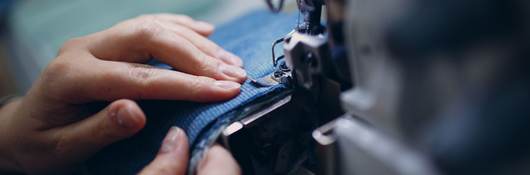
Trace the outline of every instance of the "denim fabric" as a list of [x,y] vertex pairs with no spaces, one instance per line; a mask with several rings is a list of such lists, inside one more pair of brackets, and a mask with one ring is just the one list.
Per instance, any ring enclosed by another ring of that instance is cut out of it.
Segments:
[[[267,87],[256,87],[247,80],[242,86],[240,95],[233,99],[225,102],[204,104],[188,102],[168,101],[145,101],[140,103],[148,118],[146,127],[140,133],[135,136],[112,145],[99,152],[87,162],[86,169],[89,173],[100,174],[135,174],[151,161],[156,154],[164,137],[171,126],[177,126],[183,128],[187,134],[190,145],[190,153],[200,153],[206,143],[213,138],[209,135],[219,132],[214,130],[220,127],[221,123],[229,121],[238,116],[232,111],[246,105],[253,103],[257,100],[269,96],[287,91],[286,87],[282,85]],[[218,28],[210,38],[227,50],[234,53],[242,58],[249,77],[261,77],[270,73],[274,70],[271,60],[271,44],[274,40],[287,34],[296,24],[296,15],[280,14],[273,14],[267,11],[257,11],[243,16]],[[159,64],[159,66],[168,68],[167,65]]]

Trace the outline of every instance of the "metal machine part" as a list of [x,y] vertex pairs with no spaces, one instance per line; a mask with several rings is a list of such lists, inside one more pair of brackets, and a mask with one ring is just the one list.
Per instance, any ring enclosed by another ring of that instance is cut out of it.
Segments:
[[277,67],[276,71],[275,71],[268,75],[255,79],[251,78],[251,82],[255,84],[256,85],[264,87],[277,85],[280,84],[289,84],[292,78],[291,79],[292,74],[290,69],[288,69],[285,62],[283,62]]
[[247,116],[238,121],[232,123],[223,131],[222,135],[219,139],[219,143],[229,149],[242,168],[244,174],[254,174],[258,175],[275,174],[313,174],[318,166],[314,151],[311,133],[317,126],[324,123],[318,120],[320,115],[337,113],[336,106],[328,106],[325,104],[317,104],[321,107],[308,109],[307,100],[299,96],[303,95],[297,92],[293,92],[293,94],[278,100],[272,104],[256,113]]
[[[321,98],[315,102],[314,95],[308,95],[307,91],[294,88],[292,94],[281,99],[279,99],[255,113],[244,116],[239,120],[228,125],[224,130],[219,140],[220,143],[230,150],[242,168],[244,174],[314,174],[317,170],[317,162],[314,151],[314,144],[311,138],[311,132],[317,127],[332,119],[327,116],[339,116],[343,113],[338,104],[338,97],[340,92],[340,88],[331,82],[327,82],[318,94]],[[269,85],[262,83],[263,79],[267,79],[275,83],[286,83],[280,81],[276,78],[271,78],[275,73],[256,80],[256,85]],[[290,78],[284,78],[290,82],[294,81]]]
[[[272,50],[274,65],[284,60],[284,70],[255,80],[255,84],[265,86],[286,81],[293,85],[293,93],[288,103],[281,102],[263,110],[261,117],[249,116],[246,123],[241,121],[233,124],[225,132],[224,143],[229,146],[246,174],[475,174],[524,174],[530,172],[526,166],[530,160],[530,142],[525,139],[530,131],[529,110],[524,107],[530,100],[530,86],[528,52],[528,36],[529,3],[513,0],[460,1],[456,0],[429,0],[425,1],[403,0],[296,0],[303,20],[291,33],[274,42]],[[326,28],[321,23],[320,18],[324,4],[327,9]],[[283,44],[284,55],[276,57],[274,46]],[[277,12],[281,10],[283,0],[277,2],[271,11]]]
[[312,135],[318,144],[318,151],[320,165],[321,165],[319,174],[331,175],[334,174],[396,174],[419,175],[436,175],[437,172],[424,155],[381,133],[376,129],[371,127],[364,122],[349,115],[345,115],[315,130]]
[[[339,95],[341,90],[341,83],[332,59],[326,31],[320,20],[324,1],[316,0],[301,0],[297,2],[303,21],[287,35],[273,42],[272,53],[272,61],[277,70],[269,75],[251,80],[256,86],[268,86],[284,83],[292,86],[293,94],[275,103],[255,114],[245,116],[240,120],[231,124],[225,129],[219,142],[229,149],[240,164],[245,174],[316,174],[318,165],[311,132],[319,126],[336,118],[344,113],[340,107]],[[276,57],[275,48],[279,44],[283,45],[283,55]],[[282,5],[268,1],[272,11],[277,12]]]

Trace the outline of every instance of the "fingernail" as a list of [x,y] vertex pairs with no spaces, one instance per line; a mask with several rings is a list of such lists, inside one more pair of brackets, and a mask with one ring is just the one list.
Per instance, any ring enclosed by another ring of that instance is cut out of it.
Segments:
[[212,29],[215,27],[211,24],[206,22],[201,21],[197,21],[196,23],[198,27],[211,30]]
[[237,56],[231,53],[221,49],[218,52],[217,57],[220,59],[225,61],[230,64],[241,67],[243,66],[243,63],[241,59]]
[[220,80],[222,81],[217,81],[213,84],[216,86],[224,89],[236,89],[241,87],[242,86],[238,83],[230,81],[224,81]]
[[225,64],[222,64],[220,68],[221,72],[228,76],[240,79],[244,79],[246,76],[246,72],[242,68]]
[[[132,119],[133,113],[129,107],[124,106],[120,108],[117,113],[114,113],[115,116],[116,114],[116,120],[119,126],[125,127],[126,128],[130,128],[135,126],[135,122]],[[111,115],[113,115],[112,112]]]
[[181,140],[181,136],[182,138],[184,133],[180,128],[176,127],[171,127],[162,144],[162,146],[160,150],[160,153],[167,153],[176,150],[176,147],[179,146],[179,140]]

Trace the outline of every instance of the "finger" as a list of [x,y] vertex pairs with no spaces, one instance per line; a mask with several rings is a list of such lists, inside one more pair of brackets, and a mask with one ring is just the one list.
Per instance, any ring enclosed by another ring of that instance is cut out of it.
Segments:
[[[172,31],[159,22],[155,21],[140,25],[142,27],[127,25],[125,30],[122,26],[91,36],[86,39],[91,41],[88,46],[90,51],[95,57],[106,60],[145,63],[150,57],[154,57],[180,71],[196,75],[205,76],[220,80],[226,80],[242,82],[246,79],[246,72],[239,67],[227,64],[203,52],[192,43],[186,39]],[[138,28],[127,34],[125,31],[133,27]]]
[[81,67],[77,74],[73,73],[70,75],[71,83],[62,83],[69,84],[71,90],[67,90],[75,93],[70,95],[73,100],[82,98],[84,101],[103,100],[108,101],[122,98],[137,99],[158,99],[183,100],[201,102],[219,101],[231,98],[239,94],[241,85],[231,81],[217,80],[210,78],[201,76],[197,76],[170,70],[156,68],[145,65],[119,62],[95,60],[91,67]]
[[151,40],[151,47],[149,50],[153,53],[156,58],[160,58],[163,62],[167,63],[178,70],[196,75],[208,76],[220,80],[229,80],[239,82],[243,82],[246,78],[246,73],[241,67],[227,64],[203,52],[192,43],[179,35],[172,32],[154,36]]
[[215,145],[209,149],[204,157],[199,164],[198,171],[198,175],[234,175],[241,174],[240,168],[234,159],[228,151],[218,145]]
[[153,161],[140,172],[141,175],[181,175],[185,174],[187,168],[188,158],[188,142],[184,132],[180,129],[176,127],[172,127],[163,142],[158,154]]
[[[78,122],[53,131],[58,138],[57,146],[57,152],[63,157],[69,157],[73,160],[81,160],[95,153],[107,145],[131,136],[135,134],[145,126],[146,119],[144,114],[137,104],[133,101],[129,100],[117,100],[101,111],[92,116]],[[80,156],[78,157],[70,157],[72,156]]]
[[217,58],[223,61],[228,64],[241,67],[244,65],[241,59],[233,54],[226,51],[210,40],[200,35],[185,27],[179,25],[173,24],[168,24],[167,28],[173,31],[181,36],[185,38],[193,44],[202,51],[212,57]]
[[156,14],[143,16],[143,17],[152,18],[155,20],[160,20],[165,21],[183,26],[188,28],[204,36],[208,36],[213,32],[215,28],[213,25],[206,22],[201,21],[197,21],[190,17],[185,15],[181,15],[166,13],[162,13],[164,14]]

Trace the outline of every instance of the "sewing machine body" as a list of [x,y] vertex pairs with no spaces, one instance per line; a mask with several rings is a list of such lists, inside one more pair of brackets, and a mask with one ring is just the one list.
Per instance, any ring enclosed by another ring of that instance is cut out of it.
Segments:
[[[456,2],[398,0],[394,1],[374,0],[297,0],[303,20],[293,31],[282,38],[285,62],[292,87],[292,91],[259,112],[254,113],[229,126],[219,140],[230,150],[241,165],[245,174],[462,174],[476,173],[497,174],[507,173],[522,174],[530,172],[527,168],[529,157],[528,143],[525,138],[512,138],[514,134],[528,136],[529,127],[528,110],[523,107],[529,100],[528,90],[529,86],[527,53],[525,30],[517,23],[502,23],[508,26],[488,28],[470,25],[465,22],[480,24],[485,16],[502,22],[527,18],[523,15],[511,11],[525,11],[526,5],[515,9],[505,8],[519,3],[514,1]],[[320,24],[321,7],[326,4],[326,28]],[[438,7],[439,11],[427,12],[428,7]],[[486,11],[472,11],[478,5]],[[509,103],[496,103],[508,99]]]

